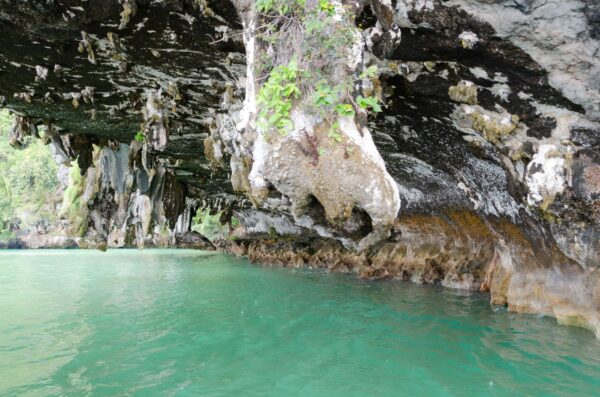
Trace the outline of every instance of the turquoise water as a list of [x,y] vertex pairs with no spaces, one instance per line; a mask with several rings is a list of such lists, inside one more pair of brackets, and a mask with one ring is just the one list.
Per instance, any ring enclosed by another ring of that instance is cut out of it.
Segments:
[[187,251],[96,251],[0,252],[0,396],[468,396],[600,396],[600,342],[587,330],[557,326],[553,319],[511,314],[490,307],[486,296],[398,282],[362,282],[351,276],[253,266],[246,261],[228,256]]

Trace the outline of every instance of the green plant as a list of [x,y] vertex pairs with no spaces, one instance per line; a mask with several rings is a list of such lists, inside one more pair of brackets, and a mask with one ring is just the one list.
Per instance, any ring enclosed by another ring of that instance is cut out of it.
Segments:
[[223,212],[218,212],[212,216],[210,213],[210,209],[206,208],[207,209],[199,209],[196,213],[192,220],[192,226],[191,230],[199,233],[211,241],[224,238],[228,235],[229,230],[227,225],[222,225],[220,221]]
[[378,68],[376,65],[372,65],[370,66],[360,74],[360,78],[363,79],[371,79],[377,77],[378,73]]
[[339,123],[340,122],[335,121],[331,126],[330,130],[329,131],[328,136],[338,143],[342,141],[342,136],[339,129],[340,128]]
[[258,117],[259,124],[263,129],[268,130],[274,128],[282,134],[284,134],[293,127],[290,118],[290,112],[292,105],[292,101],[300,96],[300,89],[297,84],[300,75],[300,71],[294,59],[286,65],[282,65],[278,66],[272,70],[267,81],[261,88],[257,97],[258,102],[262,107]]
[[141,130],[137,132],[134,138],[136,142],[138,142],[143,143],[145,140],[145,136]]
[[297,8],[306,6],[306,0],[257,0],[255,4],[256,8],[259,12],[267,14],[268,13],[275,12],[280,15],[285,15]]
[[53,158],[49,147],[40,140],[33,138],[26,138],[26,142],[21,149],[15,149],[8,143],[8,132],[15,118],[5,110],[0,110],[0,234],[11,235],[5,228],[11,219],[18,218],[21,222],[21,228],[28,228],[40,223],[53,224],[57,221],[57,217],[55,193],[58,187],[57,170],[57,165]]
[[357,110],[379,112],[382,108],[374,97],[355,96],[355,81],[377,78],[378,71],[376,66],[370,66],[358,74],[348,73],[347,62],[352,57],[357,33],[353,20],[342,6],[337,6],[330,0],[256,0],[256,9],[261,18],[261,26],[255,35],[261,43],[262,53],[258,58],[257,69],[261,83],[257,97],[259,106],[258,126],[263,133],[278,132],[283,136],[294,128],[289,114],[295,105],[300,105],[311,114],[320,116],[323,122],[331,126],[329,136],[337,142],[342,142],[342,135],[336,119],[340,117],[355,117]]
[[2,228],[0,228],[0,242],[6,242],[11,239],[15,237],[15,234],[12,232],[6,229]]
[[319,7],[322,12],[324,12],[330,16],[333,16],[335,12],[335,6],[328,0],[319,0]]
[[88,224],[86,206],[82,199],[85,186],[85,179],[81,174],[81,170],[76,159],[71,164],[68,177],[68,185],[63,194],[63,199],[59,216],[67,218],[71,226],[72,232],[79,236],[83,237],[87,231]]
[[375,112],[380,112],[382,111],[381,107],[378,102],[378,98],[370,96],[368,97],[364,97],[360,94],[356,99],[356,100],[358,104],[361,108],[366,110],[370,109]]
[[336,112],[341,116],[345,116],[354,117],[355,113],[355,111],[352,105],[348,104],[340,104],[336,105]]
[[277,238],[279,235],[276,228],[272,226],[270,227],[269,228],[269,237],[272,239],[277,239]]

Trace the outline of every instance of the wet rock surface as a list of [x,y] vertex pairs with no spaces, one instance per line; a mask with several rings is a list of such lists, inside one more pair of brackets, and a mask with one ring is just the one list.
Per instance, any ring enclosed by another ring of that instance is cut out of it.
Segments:
[[[253,12],[253,1],[130,0],[19,2],[0,0],[0,102],[20,116],[10,136],[16,147],[24,135],[36,135],[40,129],[65,164],[76,159],[83,179],[79,216],[86,221],[80,237],[93,246],[204,246],[205,240],[189,232],[194,213],[203,206],[223,211],[222,222],[233,225],[232,239],[220,243],[222,249],[249,256],[253,261],[288,266],[319,266],[335,271],[354,272],[367,279],[394,278],[490,292],[493,301],[515,310],[553,315],[563,322],[599,330],[600,204],[600,81],[600,46],[598,8],[593,0],[533,1],[432,0],[360,1],[352,6],[365,39],[364,51],[379,67],[379,96],[385,105],[382,113],[365,123],[387,174],[395,181],[400,210],[388,238],[373,241],[362,251],[348,249],[373,232],[375,210],[350,210],[345,224],[331,222],[332,201],[309,190],[298,214],[294,190],[311,178],[335,186],[347,172],[358,180],[338,201],[360,196],[372,177],[350,167],[336,174],[325,169],[335,169],[335,156],[315,162],[308,145],[269,147],[270,156],[258,158],[255,132],[248,131],[248,105],[255,89],[247,78],[254,51],[247,28]],[[260,159],[266,179],[259,203],[252,195],[251,170]],[[301,172],[288,173],[296,164]]]
[[176,234],[176,241],[175,245],[179,248],[194,249],[210,251],[214,250],[215,248],[211,242],[203,236],[198,233],[194,232],[185,232],[187,233]]

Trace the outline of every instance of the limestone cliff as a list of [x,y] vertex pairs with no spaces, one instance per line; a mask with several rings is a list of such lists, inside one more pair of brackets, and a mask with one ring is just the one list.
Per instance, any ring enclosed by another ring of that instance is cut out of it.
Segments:
[[[82,175],[75,212],[83,242],[103,246],[176,244],[190,229],[192,216],[198,209],[208,207],[230,225],[232,235],[219,246],[257,261],[290,266],[317,266],[357,273],[364,278],[394,278],[490,292],[493,303],[506,305],[512,310],[555,315],[561,322],[588,327],[600,335],[600,11],[594,0],[446,0],[410,0],[306,1],[326,22],[321,30],[348,32],[345,44],[311,70],[329,84],[351,81],[339,102],[323,100],[323,107],[340,105],[336,112],[314,110],[309,103],[316,89],[305,88],[293,94],[274,134],[264,119],[271,109],[260,97],[276,66],[287,65],[311,34],[300,25],[300,36],[265,37],[270,15],[250,0],[98,0],[0,1],[0,102],[19,116],[10,139],[15,145],[41,127],[65,163],[76,159]],[[324,39],[308,46],[317,49],[330,43]],[[380,106],[381,113],[364,111]]]

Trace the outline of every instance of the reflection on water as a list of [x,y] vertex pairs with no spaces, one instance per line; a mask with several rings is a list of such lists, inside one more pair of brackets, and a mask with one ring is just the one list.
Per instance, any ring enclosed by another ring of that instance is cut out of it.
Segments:
[[515,396],[526,395],[563,396],[596,395],[600,387],[600,342],[587,330],[557,326],[553,319],[513,314],[489,306],[487,296],[397,282],[363,282],[351,276],[252,266],[245,261],[226,256],[187,251],[97,251],[0,252],[0,396],[55,396],[183,395],[220,396]]

